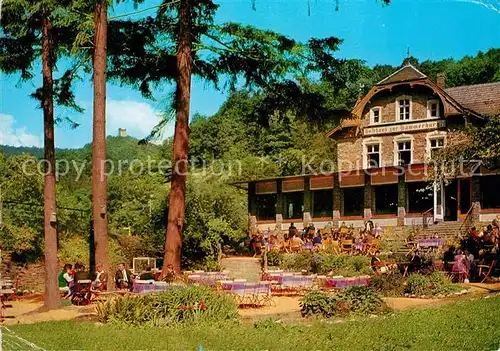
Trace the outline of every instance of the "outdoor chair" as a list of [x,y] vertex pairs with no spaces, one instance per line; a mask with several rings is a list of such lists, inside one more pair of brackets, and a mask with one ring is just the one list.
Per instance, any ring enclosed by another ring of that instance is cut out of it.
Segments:
[[91,280],[78,280],[76,283],[74,291],[72,297],[71,302],[72,300],[72,304],[80,306],[81,305],[86,305],[90,304],[92,299],[91,284]]
[[7,289],[11,291],[11,293],[5,294],[4,295],[4,301],[8,301],[17,300],[18,296],[18,292],[20,283],[20,279],[16,279],[12,284],[12,281],[8,279],[4,279],[2,283],[7,285],[5,286],[0,287],[3,289]]
[[496,262],[494,259],[490,264],[484,263],[477,265],[478,274],[478,278],[481,283],[483,283],[488,280],[488,279],[495,268],[496,266]]
[[344,253],[350,254],[352,252],[353,244],[352,240],[342,240],[341,245],[341,252]]
[[328,250],[332,250],[334,254],[340,254],[341,252],[341,250],[340,245],[338,240],[332,240],[330,244],[328,244],[327,248]]
[[282,242],[280,246],[279,245],[280,251],[287,253],[291,252],[290,251],[290,243],[289,241],[285,241],[283,242]]
[[408,256],[412,254],[416,250],[416,246],[417,246],[416,242],[414,239],[410,239],[406,238],[405,241],[405,246],[407,249],[408,250],[406,254]]
[[367,244],[367,254],[370,255],[375,255],[378,250],[380,250],[380,241],[377,239],[373,239],[371,244]]
[[230,291],[230,293],[233,298],[238,306],[243,305],[245,301],[245,296],[246,286],[245,288],[246,283],[244,282],[238,282],[234,281]]
[[469,277],[469,272],[464,267],[460,267],[459,262],[457,261],[452,261],[450,262],[446,262],[446,275],[453,281],[460,282],[458,283],[463,283],[466,278],[468,279]]
[[259,306],[263,306],[266,305],[271,306],[275,305],[275,303],[272,298],[271,289],[271,282],[267,281],[263,281],[259,282],[255,292],[256,294],[256,298],[259,304]]

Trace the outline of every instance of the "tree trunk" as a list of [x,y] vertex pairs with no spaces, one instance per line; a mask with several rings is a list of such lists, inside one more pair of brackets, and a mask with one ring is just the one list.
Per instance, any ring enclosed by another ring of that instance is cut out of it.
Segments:
[[179,19],[180,23],[177,62],[176,114],[176,120],[173,147],[173,168],[169,201],[164,263],[162,272],[164,276],[171,269],[180,274],[181,266],[181,256],[182,234],[184,225],[187,169],[189,145],[188,135],[189,131],[190,93],[191,85],[192,65],[191,48],[192,43],[191,32],[191,27],[192,23],[191,14],[192,0],[180,0]]
[[44,120],[44,150],[45,166],[44,189],[44,230],[45,252],[45,283],[44,306],[47,309],[53,309],[57,308],[61,305],[58,284],[57,232],[55,215],[56,211],[55,176],[55,154],[54,131],[53,77],[52,69],[53,65],[52,26],[48,15],[44,14],[42,21],[42,64],[43,86],[43,96],[42,105]]
[[[93,68],[94,97],[93,106],[93,136],[92,159],[92,207],[94,236],[95,258],[96,264],[102,264],[105,271],[110,277],[108,257],[107,224],[107,180],[105,167],[106,151],[106,92],[107,46],[107,4],[106,0],[100,0],[96,5],[94,15],[94,26],[95,34],[94,45]],[[114,287],[112,279],[108,279],[108,291]]]

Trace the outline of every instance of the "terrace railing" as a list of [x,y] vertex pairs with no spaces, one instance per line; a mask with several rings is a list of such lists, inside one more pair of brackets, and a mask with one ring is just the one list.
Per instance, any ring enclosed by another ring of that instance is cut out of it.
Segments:
[[423,212],[422,213],[422,226],[423,230],[425,230],[427,229],[429,225],[429,221],[432,221],[434,207],[431,207],[431,208]]
[[474,206],[471,206],[466,215],[462,224],[459,229],[459,232],[462,237],[466,235],[470,230],[470,229],[473,225],[474,224],[473,211]]

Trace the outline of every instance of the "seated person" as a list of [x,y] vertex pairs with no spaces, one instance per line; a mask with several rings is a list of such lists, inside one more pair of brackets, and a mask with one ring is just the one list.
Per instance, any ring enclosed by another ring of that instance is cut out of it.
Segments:
[[376,223],[373,231],[375,238],[380,239],[380,238],[384,232],[383,228],[379,225],[381,224]]
[[291,246],[294,247],[300,247],[304,245],[304,242],[300,237],[298,233],[291,239]]
[[316,235],[313,239],[313,241],[312,241],[315,246],[318,245],[318,246],[322,245],[322,239],[321,235],[320,230],[318,230]]
[[421,269],[422,263],[422,261],[419,250],[416,250],[411,259],[408,267],[408,271],[411,272],[417,272]]
[[454,261],[455,251],[454,247],[450,246],[446,252],[444,253],[443,258],[444,269],[449,272],[451,272],[452,266],[451,262],[452,264]]
[[59,274],[58,279],[58,283],[60,292],[64,292],[67,294],[63,297],[68,299],[71,295],[71,289],[73,285],[73,278],[71,273],[72,271],[72,265],[70,264],[65,264],[62,272]]
[[133,287],[133,280],[132,282],[133,277],[132,273],[127,269],[124,263],[120,263],[118,267],[118,269],[115,274],[115,282],[118,288],[120,289],[124,289],[131,290]]
[[367,245],[372,245],[374,239],[375,239],[374,235],[370,232],[366,232],[365,234],[365,238],[364,240]]
[[270,245],[274,248],[278,246],[279,246],[280,242],[277,235],[271,235],[269,242]]
[[329,245],[333,242],[332,241],[331,235],[325,234],[322,239],[323,245]]
[[96,267],[96,272],[94,284],[94,287],[99,290],[103,291],[107,290],[107,278],[108,280],[107,274],[104,270],[102,264],[98,264]]
[[336,230],[333,234],[332,240],[334,241],[338,241],[340,236],[340,233],[337,231]]
[[152,267],[148,266],[147,268],[146,266],[146,271],[139,276],[139,279],[142,280],[155,280],[155,275],[152,271]]
[[297,228],[295,227],[293,222],[292,222],[289,227],[288,230],[288,235],[290,238],[294,237],[297,231]]
[[306,227],[305,231],[305,235],[307,236],[311,236],[310,235],[314,236],[315,232],[315,227],[313,223],[312,222]]
[[376,251],[374,255],[372,255],[371,260],[371,267],[375,272],[378,265],[377,264],[381,262],[380,258],[378,256],[380,255],[380,251]]

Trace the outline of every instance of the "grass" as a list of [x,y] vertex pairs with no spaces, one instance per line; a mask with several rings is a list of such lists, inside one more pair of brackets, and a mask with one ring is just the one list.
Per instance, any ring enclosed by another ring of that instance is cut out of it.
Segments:
[[204,350],[368,350],[497,350],[500,345],[500,297],[464,301],[432,308],[400,312],[387,317],[369,318],[341,323],[329,323],[314,321],[309,324],[285,325],[269,323],[260,323],[265,327],[257,328],[251,325],[225,325],[218,328],[198,326],[175,328],[132,328],[109,324],[104,325],[88,322],[53,322],[30,325],[14,326],[10,329],[20,336],[48,350],[76,349],[86,350],[197,350],[200,344]]

